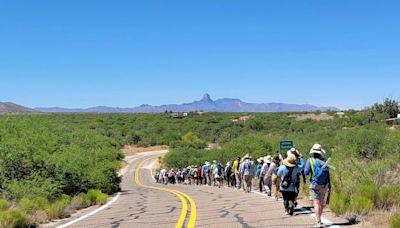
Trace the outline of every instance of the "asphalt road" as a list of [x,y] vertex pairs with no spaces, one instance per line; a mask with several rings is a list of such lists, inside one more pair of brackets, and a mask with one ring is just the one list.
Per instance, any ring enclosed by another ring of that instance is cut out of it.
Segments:
[[[122,186],[122,192],[116,196],[105,206],[86,210],[74,215],[69,219],[52,224],[53,227],[138,227],[142,228],[147,227],[244,227],[312,227],[315,223],[312,213],[305,208],[298,209],[293,217],[285,215],[282,203],[258,193],[247,193],[243,191],[229,188],[220,188],[205,186],[170,185],[156,184],[153,180],[150,168],[161,152],[137,154],[130,158],[129,164],[123,177]],[[346,223],[342,218],[325,218],[325,226],[335,228],[340,227],[336,224]]]

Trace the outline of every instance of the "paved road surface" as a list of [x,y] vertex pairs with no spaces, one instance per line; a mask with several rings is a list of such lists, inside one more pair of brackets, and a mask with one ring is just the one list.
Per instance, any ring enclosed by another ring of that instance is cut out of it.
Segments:
[[[297,210],[292,218],[284,214],[282,202],[277,202],[273,199],[259,194],[251,193],[246,193],[240,190],[225,188],[218,188],[206,186],[164,185],[154,183],[150,169],[151,165],[160,154],[160,152],[140,154],[130,158],[130,163],[123,178],[122,191],[118,198],[114,198],[114,202],[100,209],[96,208],[85,211],[68,220],[51,226],[66,227],[138,227],[142,228],[151,227],[194,227],[247,227],[313,227],[315,221],[308,211]],[[341,219],[334,219],[329,219],[339,224],[345,222]],[[100,210],[92,215],[94,209]],[[338,227],[327,224],[326,227]]]

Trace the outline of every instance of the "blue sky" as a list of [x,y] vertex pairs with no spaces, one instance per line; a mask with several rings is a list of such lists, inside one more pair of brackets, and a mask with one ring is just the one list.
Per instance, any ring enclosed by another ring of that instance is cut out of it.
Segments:
[[198,99],[207,91],[214,98],[231,97],[250,102],[279,102],[322,105],[332,105],[342,108],[361,108],[388,97],[396,99],[400,98],[400,28],[399,1],[340,0],[280,1],[234,1],[230,0],[174,1],[102,1],[98,0],[38,1],[20,1],[4,0],[0,4],[0,101],[10,101],[31,107],[45,106],[84,107],[99,105],[131,107],[143,104],[183,103]]

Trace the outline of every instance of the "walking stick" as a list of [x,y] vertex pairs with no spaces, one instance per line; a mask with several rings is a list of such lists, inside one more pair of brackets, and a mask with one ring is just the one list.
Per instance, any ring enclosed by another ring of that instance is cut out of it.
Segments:
[[329,188],[328,193],[326,201],[326,205],[329,205],[330,203],[331,194],[331,190]]

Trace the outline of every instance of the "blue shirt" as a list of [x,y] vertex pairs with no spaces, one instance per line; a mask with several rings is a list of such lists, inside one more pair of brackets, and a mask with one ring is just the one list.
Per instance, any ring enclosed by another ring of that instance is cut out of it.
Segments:
[[248,159],[247,159],[243,162],[242,167],[242,171],[243,175],[248,176],[254,176],[255,174],[255,166],[254,162]]
[[[286,189],[280,188],[281,191],[286,191],[297,192],[298,190],[295,185],[299,173],[301,173],[301,172],[304,167],[304,161],[301,157],[300,159],[300,164],[296,165],[298,166],[293,167],[291,182],[288,188]],[[285,176],[289,174],[289,169],[287,166],[283,165],[281,165],[278,170],[277,175],[281,178],[281,182],[283,180]]]
[[[308,159],[306,164],[304,172],[306,176],[311,175],[310,180],[310,185],[317,185],[313,179],[313,175],[314,175],[312,171],[311,164],[311,163],[310,159]],[[331,186],[330,174],[329,176],[328,174],[328,185]]]
[[256,177],[259,177],[261,171],[262,165],[260,162],[257,166],[256,173]]

